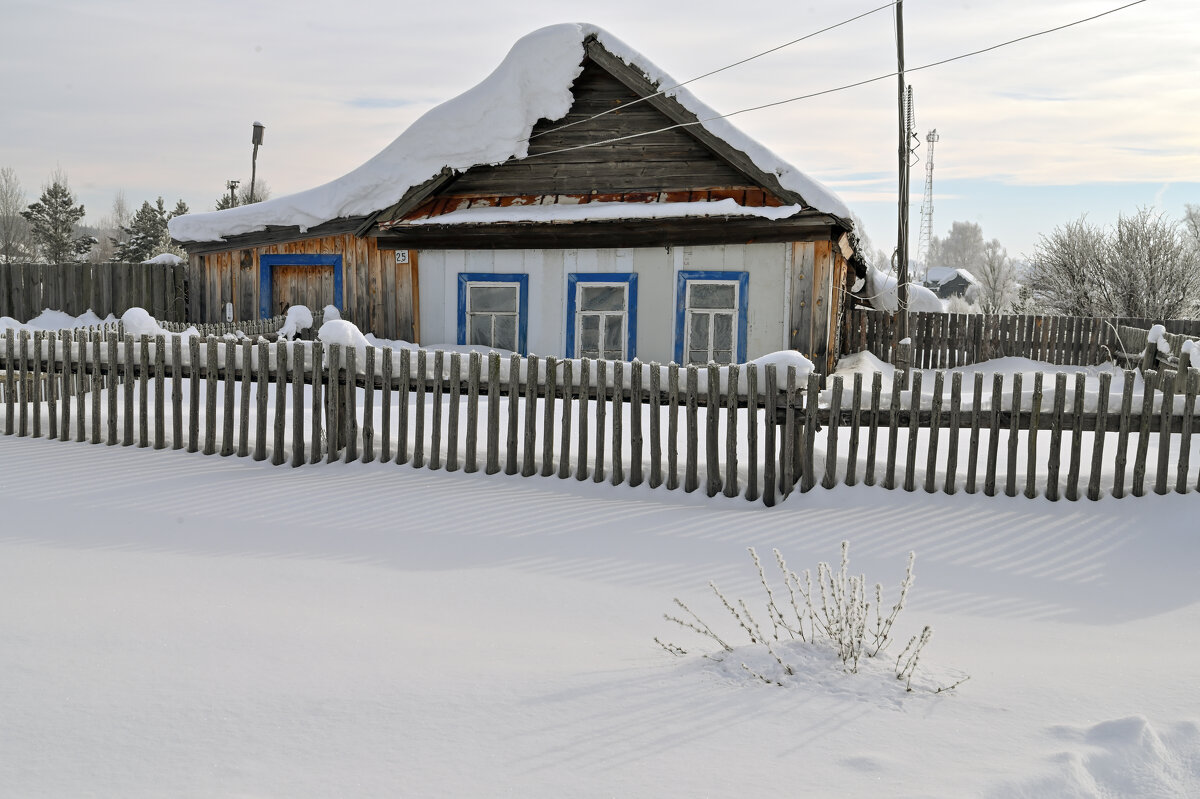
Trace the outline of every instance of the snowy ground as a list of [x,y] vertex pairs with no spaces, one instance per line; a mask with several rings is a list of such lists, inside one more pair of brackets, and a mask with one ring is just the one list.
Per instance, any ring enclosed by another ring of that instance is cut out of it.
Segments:
[[[552,479],[450,474],[375,463],[278,468],[247,460],[0,436],[0,785],[12,796],[698,796],[1183,797],[1200,796],[1200,553],[1195,494],[1078,503],[840,488],[796,497],[774,510],[751,502]],[[706,648],[661,619],[679,596],[711,622],[724,622],[705,583],[754,601],[758,582],[744,547],[781,548],[794,569],[836,559],[840,540],[852,541],[853,568],[894,587],[909,549],[917,551],[917,575],[900,638],[928,623],[936,630],[923,658],[931,684],[966,673],[972,678],[949,694],[905,693],[885,674],[843,675],[822,664],[787,688],[769,687],[698,657],[673,658],[653,643],[654,636]]]

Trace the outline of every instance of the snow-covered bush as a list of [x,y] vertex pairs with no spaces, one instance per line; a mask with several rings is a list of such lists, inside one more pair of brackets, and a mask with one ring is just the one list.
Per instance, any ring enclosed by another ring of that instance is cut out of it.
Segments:
[[[764,590],[769,631],[765,630],[743,599],[732,601],[711,581],[709,587],[753,647],[764,647],[784,675],[793,676],[798,668],[786,657],[798,643],[833,652],[844,671],[857,674],[863,659],[880,657],[892,642],[892,633],[913,582],[915,555],[910,553],[895,601],[886,607],[882,583],[869,588],[865,575],[849,573],[849,543],[842,542],[840,566],[836,569],[825,562],[819,563],[815,576],[807,569],[801,575],[790,569],[778,549],[772,551],[784,583],[784,590],[776,593],[754,548],[748,548]],[[717,643],[725,654],[705,656],[719,660],[739,651],[677,597],[674,604],[686,614],[686,618],[664,614],[664,619]],[[921,652],[930,639],[933,631],[928,625],[911,637],[895,661],[894,675],[910,690]],[[655,642],[674,655],[685,656],[689,650],[655,637]],[[779,679],[771,679],[742,662],[741,668],[763,682],[783,685]]]

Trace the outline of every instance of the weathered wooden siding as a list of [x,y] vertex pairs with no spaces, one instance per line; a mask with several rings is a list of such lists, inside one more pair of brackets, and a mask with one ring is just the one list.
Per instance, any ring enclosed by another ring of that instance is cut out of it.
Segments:
[[599,66],[588,60],[573,86],[575,100],[566,117],[555,121],[541,120],[533,130],[528,158],[499,165],[472,168],[446,186],[442,193],[458,195],[490,195],[571,194],[680,191],[710,187],[754,187],[751,180],[681,129],[669,130],[609,144],[569,150],[583,144],[661,130],[675,123],[645,101],[614,112],[614,108],[640,100],[636,94]]
[[[367,332],[372,332],[381,337],[411,341],[417,337],[416,318],[415,253],[410,253],[409,263],[397,264],[394,250],[380,250],[375,240],[342,234],[214,253],[192,255],[189,264],[192,291],[189,300],[189,319],[202,322],[224,321],[226,304],[232,304],[234,320],[257,319],[260,315],[260,255],[342,255],[343,298],[341,314]],[[319,290],[327,303],[333,301],[333,272],[314,267],[314,272],[321,275]]]

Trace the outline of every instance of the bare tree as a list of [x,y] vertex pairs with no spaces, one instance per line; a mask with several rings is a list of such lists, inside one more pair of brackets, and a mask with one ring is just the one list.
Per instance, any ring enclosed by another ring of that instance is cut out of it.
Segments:
[[1200,250],[1190,241],[1181,224],[1145,207],[1130,216],[1122,215],[1111,232],[1087,223],[1084,217],[1055,229],[1049,236],[1043,234],[1032,258],[1028,286],[1033,306],[1055,314],[1090,316],[1129,316],[1166,319],[1194,316],[1200,309]]
[[1015,265],[1005,249],[996,238],[983,245],[981,262],[974,272],[978,282],[971,297],[984,313],[1004,313],[1010,311],[1017,298],[1018,286]]
[[0,169],[0,261],[6,264],[33,259],[31,248],[32,243],[28,222],[20,215],[26,206],[26,196],[14,169],[6,166]]

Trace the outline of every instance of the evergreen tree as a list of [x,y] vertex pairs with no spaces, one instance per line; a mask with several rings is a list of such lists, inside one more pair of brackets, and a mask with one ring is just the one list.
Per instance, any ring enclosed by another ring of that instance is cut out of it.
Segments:
[[62,263],[77,260],[88,252],[97,241],[92,235],[75,235],[77,223],[85,214],[84,205],[75,205],[75,199],[65,183],[56,180],[44,189],[39,201],[30,205],[21,215],[29,223],[32,235],[40,249],[44,260],[49,263]]
[[182,200],[178,201],[173,211],[167,212],[163,198],[159,196],[153,205],[146,200],[135,214],[130,224],[120,228],[126,239],[123,243],[113,239],[114,248],[114,258],[124,262],[139,263],[170,249],[171,243],[167,225],[169,219],[188,212],[188,207]]

